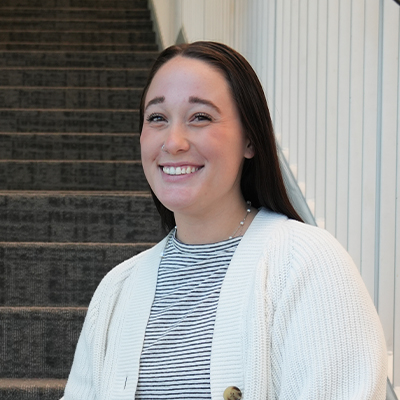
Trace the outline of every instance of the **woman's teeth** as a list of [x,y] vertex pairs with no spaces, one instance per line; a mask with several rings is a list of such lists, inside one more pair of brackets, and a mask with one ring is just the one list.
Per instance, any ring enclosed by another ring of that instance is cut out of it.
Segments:
[[196,172],[199,168],[195,167],[189,167],[191,166],[185,167],[170,167],[164,166],[163,168],[163,172],[169,175],[181,175],[188,174]]

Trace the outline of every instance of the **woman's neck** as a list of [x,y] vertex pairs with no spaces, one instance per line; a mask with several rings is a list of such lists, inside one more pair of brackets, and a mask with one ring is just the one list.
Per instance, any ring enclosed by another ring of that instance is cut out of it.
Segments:
[[177,229],[177,238],[184,243],[193,244],[214,243],[234,237],[243,235],[256,215],[257,210],[248,205],[244,200],[238,204],[227,207],[216,207],[206,212],[196,214],[180,213],[174,213]]

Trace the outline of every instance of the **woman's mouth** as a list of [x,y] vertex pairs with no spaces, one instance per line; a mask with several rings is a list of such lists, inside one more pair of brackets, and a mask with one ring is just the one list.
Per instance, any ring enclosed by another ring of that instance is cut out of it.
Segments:
[[199,170],[199,168],[198,167],[188,166],[175,167],[171,166],[166,166],[162,167],[163,172],[168,175],[184,175],[193,173]]

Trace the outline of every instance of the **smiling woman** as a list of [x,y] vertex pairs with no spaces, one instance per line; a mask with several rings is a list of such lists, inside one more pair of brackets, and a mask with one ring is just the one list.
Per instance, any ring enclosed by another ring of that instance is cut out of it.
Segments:
[[333,237],[325,231],[302,223],[287,197],[279,166],[274,134],[264,93],[255,73],[244,58],[226,45],[212,42],[198,42],[168,48],[162,52],[153,67],[142,96],[140,113],[142,164],[167,236],[153,248],[120,264],[104,278],[93,297],[78,345],[64,399],[237,399],[385,399],[386,351],[382,328],[372,303],[355,266],[349,256]]

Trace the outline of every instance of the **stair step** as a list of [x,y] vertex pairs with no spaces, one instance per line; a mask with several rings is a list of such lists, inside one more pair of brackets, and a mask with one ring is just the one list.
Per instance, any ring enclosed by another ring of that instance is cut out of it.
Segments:
[[72,44],[44,43],[40,44],[32,43],[0,43],[0,50],[5,51],[105,51],[103,52],[118,51],[156,51],[158,48],[156,44],[149,43],[145,44],[141,43],[125,44],[95,44],[91,43],[87,44]]
[[14,108],[31,109],[103,109],[138,109],[140,105],[140,101],[142,89],[134,88],[75,88],[65,87],[57,88],[53,87],[49,88],[35,87],[0,87],[0,109]]
[[46,378],[67,379],[71,365],[76,345],[87,309],[83,307],[0,307],[0,318],[2,322],[0,356],[1,361],[0,368],[0,376],[12,378]]
[[16,161],[12,160],[0,160],[0,190],[18,190],[77,191],[81,190],[92,191],[141,191],[148,190],[148,185],[146,181],[140,161],[92,161],[82,160],[68,161],[52,160],[40,161],[20,160]]
[[140,160],[140,147],[138,134],[114,134],[110,135],[106,134],[49,134],[41,133],[37,134],[23,133],[0,133],[0,160],[99,160]]
[[28,110],[24,109],[18,110],[0,109],[0,132],[67,132],[98,133],[122,133],[139,132],[139,112],[136,110]]
[[4,378],[0,380],[0,398],[3,400],[52,400],[61,398],[63,396],[64,388],[66,384],[66,380],[58,379],[20,379]]
[[0,305],[5,306],[88,306],[93,293],[103,277],[114,267],[123,261],[151,247],[154,243],[115,244],[93,243],[19,243],[1,242],[0,247]]
[[19,42],[40,43],[52,43],[56,42],[61,43],[99,43],[112,44],[116,43],[121,44],[126,44],[135,43],[139,41],[145,43],[155,43],[155,33],[151,31],[148,32],[135,30],[119,31],[79,31],[58,31],[60,30],[48,31],[25,30],[23,31],[8,31],[0,30],[0,42],[13,43]]
[[22,86],[29,87],[33,86],[37,87],[41,86],[48,87],[114,87],[128,88],[137,87],[144,87],[148,74],[148,68],[136,69],[110,69],[78,68],[74,69],[56,68],[0,68],[0,86]]
[[2,191],[0,195],[0,241],[23,242],[73,242],[77,243],[86,242],[115,243],[156,242],[163,236],[160,226],[160,219],[149,192],[116,192],[112,193],[98,192],[13,192]]
[[150,51],[142,52],[79,52],[57,51],[8,51],[1,54],[0,67],[47,67],[70,68],[129,68],[150,68],[159,53]]
[[30,8],[30,7],[43,9],[50,8],[95,8],[106,9],[110,8],[119,9],[147,9],[147,0],[2,0],[0,4],[0,8],[15,8],[19,7]]
[[5,8],[0,5],[1,15],[1,20],[12,20],[22,18],[44,20],[48,20],[55,19],[59,20],[63,19],[74,20],[92,20],[109,19],[150,20],[150,10],[146,9],[131,9],[127,10],[121,9],[104,9],[82,8],[47,8],[44,15],[42,8]]
[[113,30],[117,31],[121,30],[148,31],[152,31],[153,25],[151,20],[140,19],[136,20],[131,19],[127,20],[120,19],[116,20],[109,19],[97,20],[93,19],[89,20],[69,20],[63,19],[59,20],[39,19],[33,19],[29,18],[23,19],[7,19],[0,15],[0,24],[1,32],[8,31],[25,31],[29,30],[34,31],[88,31],[108,31]]

